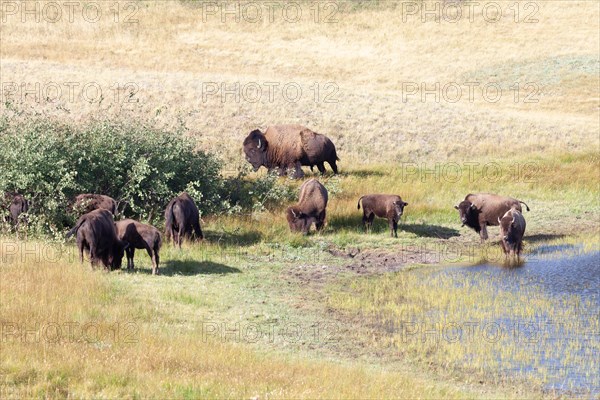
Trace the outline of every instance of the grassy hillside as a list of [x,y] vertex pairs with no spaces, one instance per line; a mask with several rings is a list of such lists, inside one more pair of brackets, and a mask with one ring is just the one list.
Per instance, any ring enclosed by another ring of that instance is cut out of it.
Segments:
[[[198,1],[103,3],[97,22],[75,7],[72,23],[65,8],[56,23],[48,2],[38,2],[40,22],[6,7],[0,27],[0,112],[11,122],[43,118],[78,127],[103,118],[191,135],[200,148],[221,158],[225,177],[243,176],[248,191],[266,171],[248,174],[240,143],[251,130],[275,123],[300,123],[329,136],[339,149],[341,175],[321,177],[330,193],[327,226],[322,234],[291,235],[283,214],[286,200],[215,215],[202,214],[205,242],[185,245],[182,252],[165,243],[161,256],[162,276],[150,276],[150,258],[136,251],[136,273],[92,271],[79,265],[73,244],[56,237],[17,241],[11,233],[0,236],[0,398],[44,397],[295,398],[479,398],[568,397],[573,394],[549,392],[527,374],[504,377],[485,358],[489,349],[483,342],[435,351],[419,343],[403,348],[373,317],[382,306],[394,317],[404,311],[425,312],[437,301],[460,318],[488,318],[471,308],[460,289],[444,290],[447,282],[420,280],[410,269],[440,264],[501,263],[496,227],[489,228],[491,242],[481,245],[475,232],[461,226],[453,206],[469,192],[490,191],[513,196],[528,203],[525,257],[532,259],[544,245],[582,244],[584,251],[597,251],[600,240],[599,46],[600,10],[594,1],[498,2],[502,15],[478,5],[472,19],[466,16],[452,23],[456,10],[441,2],[336,2],[326,3],[298,2],[302,15],[296,22],[290,3],[277,2],[272,10],[257,2],[263,18],[252,18],[257,8],[240,10],[240,18]],[[363,234],[356,199],[368,192],[398,193],[408,204],[396,239],[389,238],[386,222],[377,219],[372,235]],[[302,183],[281,178],[274,190],[295,189]],[[440,24],[422,12],[440,9]],[[546,298],[538,297],[533,306],[552,307]],[[477,293],[476,300],[488,302],[487,293]]]
[[[451,24],[452,9],[438,3],[440,24],[422,13],[435,8],[435,2],[424,2],[416,11],[401,2],[361,8],[352,2],[339,2],[335,8],[322,10],[317,19],[310,3],[301,3],[299,20],[283,14],[286,3],[279,3],[270,11],[261,5],[261,18],[252,18],[251,10],[239,9],[239,17],[192,2],[135,2],[136,8],[120,9],[118,23],[114,11],[105,5],[97,22],[87,22],[79,8],[70,23],[66,16],[55,23],[38,22],[10,14],[2,28],[2,81],[39,89],[37,99],[23,90],[11,90],[10,104],[31,108],[57,118],[83,123],[92,115],[151,119],[158,127],[185,124],[191,134],[201,136],[204,148],[223,151],[228,161],[240,163],[240,143],[250,130],[274,123],[302,123],[333,138],[340,151],[342,168],[386,161],[462,160],[495,157],[501,147],[511,155],[545,154],[549,151],[581,151],[598,144],[598,31],[599,10],[595,2],[536,2],[537,10],[527,3],[499,2],[501,16],[481,6],[473,10],[473,18],[464,17]],[[438,83],[438,102],[432,93],[421,102],[421,89],[432,89]],[[52,87],[50,83],[59,84],[61,95]],[[455,102],[458,88],[463,96]],[[470,97],[468,83],[475,90]],[[487,95],[481,90],[490,84]]]

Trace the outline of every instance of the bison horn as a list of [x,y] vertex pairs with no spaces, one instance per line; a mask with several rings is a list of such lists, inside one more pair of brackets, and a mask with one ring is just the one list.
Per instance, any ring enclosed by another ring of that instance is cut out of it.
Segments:
[[290,209],[290,210],[292,213],[295,219],[296,217],[297,219],[297,216],[293,209]]
[[261,139],[259,139],[258,143],[257,148],[261,148]]
[[501,223],[501,220],[499,216],[498,218],[498,222]]
[[513,214],[513,217],[511,223],[514,223],[515,222],[515,218]]

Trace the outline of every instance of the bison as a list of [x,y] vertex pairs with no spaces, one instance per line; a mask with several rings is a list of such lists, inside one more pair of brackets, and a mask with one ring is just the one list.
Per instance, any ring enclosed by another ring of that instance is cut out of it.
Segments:
[[286,216],[291,232],[297,232],[308,233],[314,221],[317,231],[321,231],[324,226],[326,215],[326,208],[328,200],[328,193],[325,187],[317,180],[313,178],[303,183],[300,189],[299,201],[297,205],[288,207],[286,212]]
[[19,227],[21,220],[27,227],[28,220],[26,216],[20,215],[29,212],[29,203],[27,199],[22,195],[18,194],[14,194],[10,203],[8,220],[14,228],[17,233],[17,238],[19,231]]
[[83,257],[84,249],[89,251],[90,261],[93,268],[101,261],[105,269],[120,269],[125,249],[130,245],[125,241],[123,241],[118,238],[113,216],[108,210],[102,209],[98,209],[85,214],[80,217],[74,227],[67,233],[66,237],[68,238],[76,233],[77,244],[80,254],[80,262],[83,263]]
[[89,213],[90,212],[97,209],[104,209],[110,211],[116,217],[117,205],[115,200],[109,196],[97,194],[80,194],[76,196],[72,206],[72,209],[79,214]]
[[397,228],[404,209],[408,204],[402,200],[400,196],[384,194],[373,194],[362,196],[358,199],[357,208],[360,209],[362,199],[363,213],[363,219],[362,217],[363,226],[367,232],[370,231],[375,216],[382,218],[387,218],[390,229],[391,237],[397,237]]
[[193,234],[200,239],[204,238],[200,225],[199,218],[199,211],[193,199],[187,193],[183,192],[178,196],[170,201],[165,210],[165,230],[166,228],[165,236],[167,240],[172,236],[173,243],[178,245],[181,248],[182,241],[185,236],[191,238]]
[[275,125],[268,127],[264,133],[258,129],[251,132],[244,140],[243,147],[246,159],[253,167],[256,172],[262,165],[270,170],[277,169],[281,176],[285,175],[288,169],[294,169],[293,177],[301,179],[304,175],[301,166],[310,166],[312,171],[313,166],[317,166],[321,174],[325,173],[325,161],[329,164],[335,175],[339,172],[335,161],[339,161],[334,144],[329,138],[324,135],[316,133],[302,125]]
[[130,219],[127,219],[116,222],[117,235],[120,240],[130,243],[126,250],[127,260],[127,269],[134,269],[134,259],[135,249],[145,249],[150,257],[153,265],[152,271],[153,275],[159,274],[159,251],[162,243],[159,230],[152,226]]
[[468,194],[462,202],[453,207],[459,211],[460,218],[463,226],[467,225],[479,233],[482,242],[488,239],[487,226],[498,226],[498,219],[502,217],[505,213],[513,207],[520,212],[522,211],[520,203],[526,206],[527,211],[531,211],[527,204],[519,200],[509,197],[488,193],[481,193],[477,194]]
[[498,217],[498,224],[500,225],[501,241],[501,245],[506,255],[515,256],[519,257],[522,250],[522,241],[526,226],[525,220],[521,212],[515,207],[513,207],[505,213],[502,218]]

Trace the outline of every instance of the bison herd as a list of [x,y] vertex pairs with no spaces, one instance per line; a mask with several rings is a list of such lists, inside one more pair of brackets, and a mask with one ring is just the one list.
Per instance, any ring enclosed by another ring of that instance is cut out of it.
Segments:
[[[101,263],[105,269],[121,269],[123,255],[127,254],[127,269],[134,269],[134,249],[145,249],[152,261],[152,274],[159,274],[159,254],[162,243],[161,234],[157,228],[131,219],[116,221],[117,203],[111,197],[98,194],[79,194],[69,206],[80,215],[75,225],[67,234],[67,238],[75,234],[81,262],[86,251],[93,267]],[[270,170],[275,170],[281,175],[289,174],[295,178],[303,178],[302,166],[316,167],[323,175],[326,161],[336,175],[338,158],[334,143],[325,136],[299,125],[277,125],[268,127],[265,132],[254,130],[244,139],[243,148],[247,160],[257,171],[262,165]],[[526,223],[522,214],[521,203],[530,211],[526,203],[516,199],[489,193],[469,194],[456,206],[463,226],[467,225],[480,234],[481,241],[488,239],[487,226],[500,226],[501,246],[506,255],[520,256]],[[313,178],[301,184],[298,203],[286,209],[286,218],[291,231],[307,234],[314,223],[317,232],[325,226],[328,191],[318,180]],[[200,223],[200,213],[193,199],[185,191],[170,201],[165,210],[165,238],[180,248],[184,238],[204,239]],[[369,232],[375,216],[387,219],[391,237],[397,237],[398,225],[407,203],[399,195],[383,194],[367,194],[359,198],[357,207],[363,209],[362,221],[365,231]],[[10,201],[8,221],[18,230],[19,223],[27,221],[26,215],[30,207],[29,202],[21,194],[13,194]]]

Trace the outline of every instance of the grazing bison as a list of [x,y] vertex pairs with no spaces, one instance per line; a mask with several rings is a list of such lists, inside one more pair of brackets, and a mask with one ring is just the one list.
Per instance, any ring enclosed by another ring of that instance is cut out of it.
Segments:
[[131,219],[127,219],[116,222],[117,236],[122,241],[126,241],[129,245],[126,250],[127,260],[127,269],[134,269],[134,259],[135,249],[145,249],[150,257],[153,265],[152,272],[155,275],[159,273],[159,252],[161,245],[161,236],[159,230],[152,226],[135,221]]
[[102,209],[98,209],[85,214],[80,217],[74,227],[66,235],[67,238],[76,233],[77,244],[80,254],[80,260],[83,264],[83,257],[84,249],[88,251],[92,267],[95,267],[100,261],[106,269],[120,269],[125,249],[129,246],[127,242],[119,240],[114,221],[113,216],[108,210]]
[[520,203],[524,204],[529,212],[529,207],[523,202],[514,198],[487,193],[481,193],[477,194],[468,194],[462,202],[455,206],[459,213],[462,222],[462,226],[467,225],[479,233],[482,241],[488,239],[487,226],[497,226],[499,218],[503,216],[507,211],[514,207],[520,212],[522,211]]
[[27,226],[28,220],[26,216],[21,216],[21,214],[27,213],[29,209],[29,203],[27,199],[23,196],[19,194],[14,194],[10,203],[8,220],[14,228],[17,233],[18,238],[19,226],[21,221]]
[[199,211],[193,199],[186,193],[184,192],[170,201],[165,210],[166,229],[165,236],[167,240],[172,236],[173,243],[178,245],[180,248],[184,237],[192,237],[193,233],[199,240],[204,238],[199,221]]
[[324,161],[330,165],[334,173],[338,174],[337,163],[338,159],[335,147],[329,138],[300,125],[275,125],[267,128],[264,133],[257,129],[251,132],[245,139],[243,143],[244,151],[247,161],[251,163],[255,171],[263,166],[270,170],[278,169],[280,175],[284,175],[288,169],[294,169],[294,178],[300,178],[304,176],[301,166],[317,166],[321,174],[325,173]]
[[513,207],[505,213],[502,217],[497,219],[500,226],[501,240],[501,245],[506,255],[515,256],[519,257],[522,250],[522,241],[526,226],[525,220],[521,212],[515,207]]
[[286,216],[291,232],[297,232],[308,233],[314,221],[317,231],[321,231],[324,226],[326,215],[326,208],[328,200],[328,193],[325,187],[317,180],[313,178],[303,183],[300,189],[299,201],[297,205],[288,207],[286,212]]
[[367,232],[370,231],[375,216],[382,218],[387,218],[392,238],[393,236],[397,237],[397,231],[398,223],[403,213],[403,208],[409,204],[402,200],[400,196],[383,194],[372,194],[360,197],[358,201],[357,208],[360,209],[362,199],[363,213],[363,226]]
[[76,196],[72,206],[72,208],[76,213],[81,214],[88,213],[94,210],[99,209],[104,209],[110,211],[115,217],[116,215],[117,205],[115,200],[109,196],[96,194],[81,194]]

